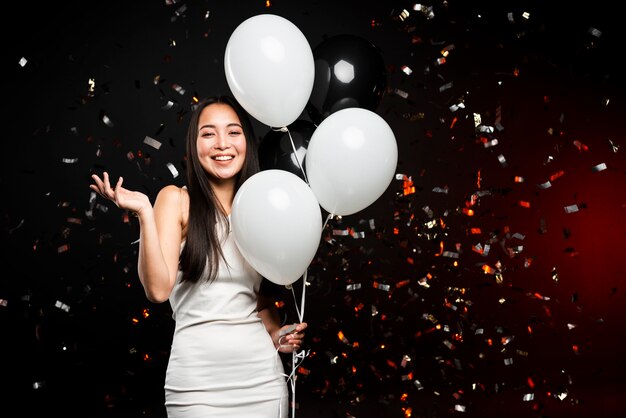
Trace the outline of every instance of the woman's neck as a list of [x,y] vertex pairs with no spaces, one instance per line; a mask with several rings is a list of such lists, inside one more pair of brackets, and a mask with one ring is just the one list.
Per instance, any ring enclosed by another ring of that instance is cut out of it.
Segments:
[[225,215],[230,215],[235,192],[235,180],[233,179],[222,181],[212,181],[211,184],[214,191],[216,197]]

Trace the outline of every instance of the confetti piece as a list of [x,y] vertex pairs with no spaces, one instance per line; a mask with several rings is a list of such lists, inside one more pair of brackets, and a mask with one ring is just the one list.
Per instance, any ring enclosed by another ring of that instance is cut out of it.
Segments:
[[453,82],[449,82],[439,87],[439,92],[442,92],[452,88],[453,86]]
[[168,162],[166,165],[167,167],[170,171],[174,179],[175,178],[179,175],[179,173],[178,171],[173,164]]
[[402,21],[406,20],[410,15],[410,13],[405,9],[403,9],[398,16],[398,18]]
[[484,143],[484,147],[487,148],[489,148],[498,145],[498,139],[494,139],[490,141]]
[[451,105],[449,108],[450,111],[454,113],[455,112],[460,109],[466,108],[465,107],[464,103],[459,103],[457,104]]
[[448,349],[453,350],[456,348],[454,344],[447,340],[443,340],[443,342],[442,342]]
[[19,60],[18,64],[22,67],[26,67],[25,66],[27,63],[28,62],[26,58],[24,57],[23,57]]
[[550,176],[550,181],[553,181],[563,176],[564,175],[564,171],[562,170]]
[[184,95],[186,91],[185,90],[183,87],[176,83],[173,83],[171,87],[177,92],[181,95]]
[[455,48],[454,44],[450,44],[441,50],[441,52],[442,56],[446,57],[449,55],[450,51],[454,50]]
[[569,205],[564,207],[565,212],[569,214],[570,213],[574,213],[579,211],[579,209],[578,205],[574,204],[575,205]]
[[574,142],[573,140],[573,145],[580,151],[587,151],[589,150],[588,146],[584,144],[580,141],[579,140],[575,140]]
[[157,140],[150,137],[151,136],[146,136],[143,142],[148,145],[149,145],[158,150],[161,146],[162,145],[160,141]]
[[602,36],[602,32],[596,28],[590,27],[588,31],[589,34],[597,38],[599,38]]
[[394,94],[395,94],[405,99],[407,99],[409,95],[408,93],[402,90],[396,88],[396,89],[393,90]]
[[547,181],[544,183],[536,185],[541,189],[547,189],[551,187],[552,185],[550,181]]
[[66,312],[69,312],[70,308],[69,306],[65,304],[58,300],[55,303],[55,307],[56,307]]
[[379,283],[375,281],[373,283],[373,287],[379,290],[387,291],[388,293],[391,289],[391,285]]
[[62,158],[62,162],[66,164],[74,164],[74,163],[78,162],[79,159],[77,158]]
[[32,388],[36,390],[41,389],[46,387],[46,385],[45,381],[36,381],[38,382],[33,382],[32,387]]
[[506,157],[505,159],[504,155],[501,154],[497,156],[498,160],[504,168],[505,167],[507,166]]
[[99,203],[95,205],[95,209],[97,209],[103,213],[107,213],[109,209],[108,206],[106,206],[102,204]]
[[473,113],[474,127],[477,128],[482,124],[482,120],[481,115],[477,113]]
[[96,84],[94,78],[89,78],[88,81],[88,87],[87,96],[90,97],[94,97],[95,93]]
[[559,275],[558,275],[556,267],[553,267],[552,272],[551,270],[551,275],[552,279],[554,282],[558,282],[559,280]]
[[495,274],[496,270],[488,265],[486,264],[485,263],[482,267],[482,269],[484,272],[484,274]]
[[459,258],[459,253],[450,251],[444,251],[442,255],[444,257],[452,258],[457,259]]
[[8,306],[8,301],[4,299],[1,299],[0,297],[0,306],[4,307]]
[[100,115],[100,119],[108,126],[111,127],[115,126],[114,125],[112,121],[104,112],[105,111],[101,111]]
[[184,15],[184,14],[187,10],[187,6],[186,5],[182,5],[175,11],[175,15],[178,17]]
[[352,291],[356,290],[361,289],[361,283],[352,283],[354,284],[349,284],[346,286],[346,290],[348,291]]
[[599,172],[607,169],[607,167],[605,163],[601,163],[591,168],[592,172]]

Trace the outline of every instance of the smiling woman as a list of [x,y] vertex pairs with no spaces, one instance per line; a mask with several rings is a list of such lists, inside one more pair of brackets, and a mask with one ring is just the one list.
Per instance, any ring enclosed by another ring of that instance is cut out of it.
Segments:
[[[306,282],[306,349],[312,351],[298,370],[298,418],[432,416],[577,418],[626,417],[625,345],[620,336],[626,334],[626,276],[621,258],[626,244],[624,206],[625,99],[623,53],[623,20],[613,1],[600,0],[585,8],[570,1],[530,2],[526,0],[421,2],[362,0],[186,2],[113,0],[104,2],[4,2],[3,13],[14,25],[6,27],[5,122],[0,179],[4,198],[0,210],[4,273],[0,279],[0,350],[9,365],[0,379],[0,398],[30,416],[47,416],[52,410],[68,417],[164,417],[164,386],[174,327],[170,303],[150,303],[137,276],[138,235],[151,232],[143,218],[132,217],[88,188],[91,173],[125,177],[122,188],[145,193],[153,204],[158,191],[164,189],[159,206],[171,199],[176,223],[187,210],[225,222],[220,206],[193,197],[184,175],[173,178],[170,166],[182,173],[195,167],[202,184],[209,185],[204,169],[185,150],[185,130],[199,97],[230,92],[224,74],[224,46],[243,19],[268,12],[285,17],[302,29],[318,58],[332,56],[321,48],[343,34],[355,35],[377,46],[384,59],[386,87],[376,112],[393,128],[398,144],[398,168],[387,192],[363,211],[329,220]],[[310,140],[323,111],[377,97],[379,77],[358,84],[376,68],[348,56],[361,50],[343,48],[314,75],[334,75],[335,62],[344,81],[355,71],[351,84],[314,84],[313,111],[289,130],[293,137],[258,124],[261,137],[266,131],[272,162],[300,174],[305,167]],[[286,291],[275,298],[281,319],[293,315],[292,295]],[[361,182],[343,176],[333,186],[343,193]],[[195,247],[190,219],[179,251]],[[199,251],[205,263],[213,248],[211,242]],[[355,160],[336,160],[336,174]],[[248,65],[253,78],[258,61]],[[352,93],[351,86],[372,86]]]
[[[230,105],[222,104],[216,104],[204,108],[200,115],[197,145],[197,151],[200,163],[209,176],[209,180],[216,190],[224,190],[216,184],[231,179],[241,170],[246,159],[246,139],[238,115]],[[223,205],[228,205],[231,199],[226,196],[218,201]],[[223,207],[224,214],[230,213],[230,207]]]
[[165,403],[168,415],[174,417],[229,416],[287,417],[289,396],[282,362],[278,353],[291,353],[298,350],[303,342],[305,323],[300,323],[287,333],[288,325],[281,326],[275,305],[269,296],[261,292],[262,276],[242,256],[231,233],[230,212],[235,194],[246,181],[258,172],[256,142],[248,117],[236,101],[228,97],[204,99],[194,110],[187,134],[187,151],[190,162],[187,172],[188,189],[169,185],[159,191],[153,208],[145,194],[123,188],[121,177],[113,188],[106,172],[102,180],[94,174],[92,189],[121,208],[135,212],[139,218],[140,230],[138,265],[139,277],[149,300],[158,303],[170,300],[175,326],[165,381]]

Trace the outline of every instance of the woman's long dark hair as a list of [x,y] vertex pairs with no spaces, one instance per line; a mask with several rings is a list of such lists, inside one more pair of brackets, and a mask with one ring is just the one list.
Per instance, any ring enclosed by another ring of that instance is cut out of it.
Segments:
[[203,109],[212,104],[219,103],[228,105],[233,108],[239,118],[246,141],[246,154],[243,166],[236,178],[235,194],[243,182],[259,171],[259,164],[257,148],[257,142],[249,116],[241,106],[233,98],[226,96],[206,98],[198,104],[191,117],[186,139],[186,152],[188,160],[186,168],[189,198],[189,215],[186,242],[180,257],[180,268],[183,272],[181,281],[198,282],[206,267],[208,271],[208,281],[214,280],[217,274],[220,259],[224,259],[216,227],[218,222],[228,223],[227,215],[220,210],[220,204],[209,181],[209,176],[200,163],[197,151],[198,127],[200,115]]

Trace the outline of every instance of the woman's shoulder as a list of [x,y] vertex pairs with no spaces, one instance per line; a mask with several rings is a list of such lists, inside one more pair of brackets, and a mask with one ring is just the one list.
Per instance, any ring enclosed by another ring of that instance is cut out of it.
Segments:
[[157,196],[157,201],[155,204],[155,208],[157,204],[163,208],[165,212],[172,215],[176,214],[181,223],[184,233],[188,222],[189,212],[189,194],[186,186],[179,187],[175,185],[167,185],[160,190]]
[[157,194],[157,202],[165,206],[188,206],[189,195],[186,186],[180,187],[172,184],[164,186]]
[[181,187],[171,184],[165,186],[159,190],[158,196],[167,199],[167,200],[174,199],[188,198],[188,192],[186,186]]

